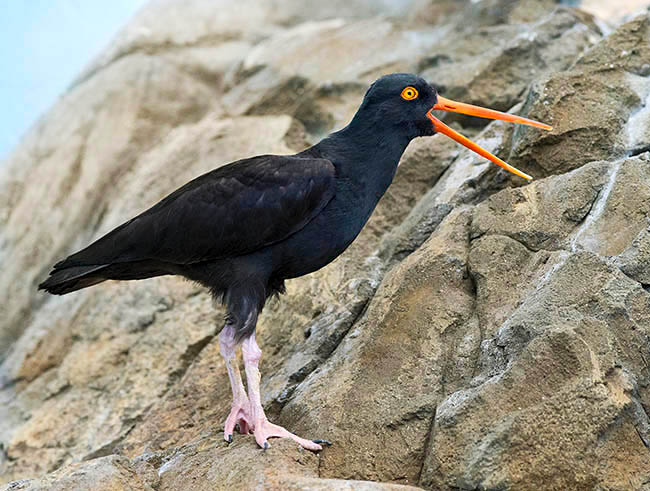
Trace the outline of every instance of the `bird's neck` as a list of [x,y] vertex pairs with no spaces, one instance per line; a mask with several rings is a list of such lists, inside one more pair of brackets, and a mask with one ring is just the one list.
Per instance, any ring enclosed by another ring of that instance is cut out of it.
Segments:
[[322,156],[332,161],[337,170],[337,177],[350,180],[370,187],[376,192],[383,194],[391,183],[402,155],[411,140],[392,128],[379,124],[373,125],[363,124],[355,119],[348,126],[337,132],[331,134],[313,148]]

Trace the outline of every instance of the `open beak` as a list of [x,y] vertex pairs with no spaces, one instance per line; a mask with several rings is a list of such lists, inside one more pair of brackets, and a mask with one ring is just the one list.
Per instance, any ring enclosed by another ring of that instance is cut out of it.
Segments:
[[487,159],[507,170],[519,176],[528,180],[532,180],[532,177],[516,169],[443,123],[431,113],[435,110],[442,110],[491,119],[501,120],[516,123],[525,124],[548,130],[553,129],[549,125],[525,118],[468,104],[460,103],[438,96],[438,101],[435,106],[427,112],[427,116],[432,122],[436,132],[444,134]]

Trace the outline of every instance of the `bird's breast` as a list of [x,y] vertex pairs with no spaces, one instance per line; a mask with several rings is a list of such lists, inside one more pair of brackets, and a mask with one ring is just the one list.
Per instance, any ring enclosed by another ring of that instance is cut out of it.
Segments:
[[283,278],[294,278],[318,270],[331,262],[344,252],[359,234],[371,215],[383,193],[379,193],[375,190],[349,184],[340,187],[334,197],[322,211],[302,229],[275,246],[274,257],[276,276]]

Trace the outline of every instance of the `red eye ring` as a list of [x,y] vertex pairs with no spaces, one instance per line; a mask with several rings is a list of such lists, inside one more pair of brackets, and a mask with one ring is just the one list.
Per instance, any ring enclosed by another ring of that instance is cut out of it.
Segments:
[[417,98],[419,94],[418,93],[417,89],[411,86],[406,86],[401,93],[401,97],[405,100],[412,100]]

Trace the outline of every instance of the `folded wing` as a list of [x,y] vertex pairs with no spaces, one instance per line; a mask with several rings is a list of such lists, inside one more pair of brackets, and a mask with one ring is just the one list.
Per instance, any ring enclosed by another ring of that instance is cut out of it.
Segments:
[[115,229],[86,248],[56,265],[55,269],[83,265],[110,264],[149,260],[155,260],[178,264],[186,264],[247,254],[282,240],[301,229],[319,213],[334,196],[334,167],[329,160],[288,156],[260,156],[227,165],[198,177],[165,198],[153,207]]

